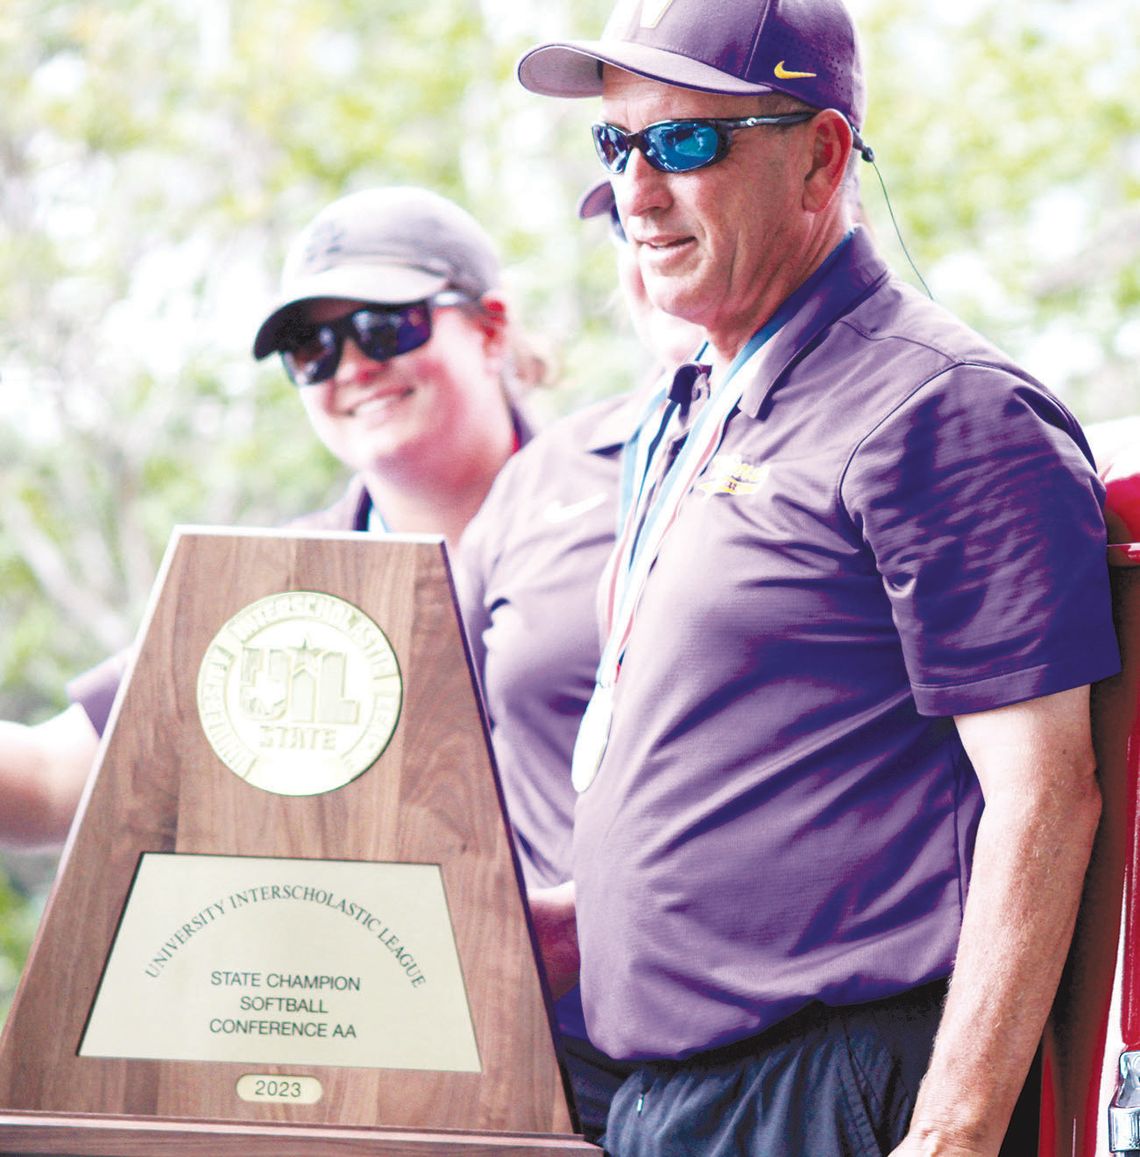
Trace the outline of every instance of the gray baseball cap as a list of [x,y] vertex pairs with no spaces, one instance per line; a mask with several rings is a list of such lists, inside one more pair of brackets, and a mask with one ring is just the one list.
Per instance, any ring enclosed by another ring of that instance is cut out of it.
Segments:
[[397,186],[362,190],[338,199],[319,213],[290,246],[283,270],[280,297],[258,330],[253,347],[254,358],[261,359],[278,349],[282,329],[299,303],[318,298],[357,300],[396,305],[424,300],[446,288],[456,290],[476,299],[499,284],[500,264],[493,242],[470,214],[439,194],[419,187]]
[[866,105],[861,59],[853,23],[841,0],[642,0],[619,0],[599,40],[569,40],[538,45],[519,59],[518,76],[524,87],[538,93],[562,98],[601,95],[602,64],[608,64],[661,83],[715,93],[742,95],[782,92],[816,108],[837,108],[855,129],[861,128]]

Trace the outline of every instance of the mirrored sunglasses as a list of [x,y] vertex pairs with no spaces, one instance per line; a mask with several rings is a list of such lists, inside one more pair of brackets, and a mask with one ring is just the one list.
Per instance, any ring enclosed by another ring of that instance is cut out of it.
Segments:
[[591,127],[596,150],[603,165],[609,172],[619,174],[623,172],[634,149],[639,149],[651,167],[666,173],[689,172],[715,163],[725,156],[730,146],[732,133],[745,128],[803,123],[816,115],[812,110],[793,113],[728,119],[724,118],[672,120],[655,123],[635,133],[628,133],[609,123],[596,123]]
[[363,355],[377,362],[383,362],[421,347],[429,341],[432,333],[432,308],[470,303],[471,298],[455,291],[444,291],[429,299],[404,305],[373,304],[362,307],[331,321],[313,324],[300,319],[284,328],[279,349],[286,371],[296,386],[307,386],[329,380],[337,371],[346,339],[351,339]]

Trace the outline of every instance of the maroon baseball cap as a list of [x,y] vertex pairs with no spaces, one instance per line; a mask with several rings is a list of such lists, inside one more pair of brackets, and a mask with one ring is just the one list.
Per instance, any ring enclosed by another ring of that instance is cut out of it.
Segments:
[[613,213],[615,205],[615,200],[611,182],[607,179],[593,185],[580,196],[576,209],[577,215],[580,219],[587,219],[605,214]]
[[781,92],[816,108],[837,108],[857,130],[862,126],[866,97],[854,23],[840,0],[634,0],[619,0],[599,40],[551,42],[530,49],[518,63],[518,78],[525,88],[548,96],[571,97],[600,95],[602,64],[608,64],[668,85],[717,93],[741,95]]

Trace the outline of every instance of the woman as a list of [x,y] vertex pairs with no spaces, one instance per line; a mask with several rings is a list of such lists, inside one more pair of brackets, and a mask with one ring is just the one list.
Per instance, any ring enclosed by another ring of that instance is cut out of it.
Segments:
[[[516,399],[512,333],[494,244],[469,214],[447,199],[419,187],[367,189],[341,198],[323,210],[293,242],[284,267],[281,296],[258,329],[253,350],[256,359],[279,353],[316,436],[354,473],[344,496],[327,510],[295,520],[294,527],[441,534],[454,546],[503,464],[530,434]],[[0,721],[0,843],[51,847],[64,839],[95,756],[127,658],[120,654],[70,684],[71,708],[35,727]]]

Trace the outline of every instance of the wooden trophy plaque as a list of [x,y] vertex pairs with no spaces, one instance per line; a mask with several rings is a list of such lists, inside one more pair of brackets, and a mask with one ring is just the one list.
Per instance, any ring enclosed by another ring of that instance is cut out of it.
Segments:
[[0,1153],[232,1155],[544,1155],[600,1152],[576,1136],[553,1040],[549,1009],[440,539],[178,530],[171,541],[128,679],[118,699],[0,1043]]

